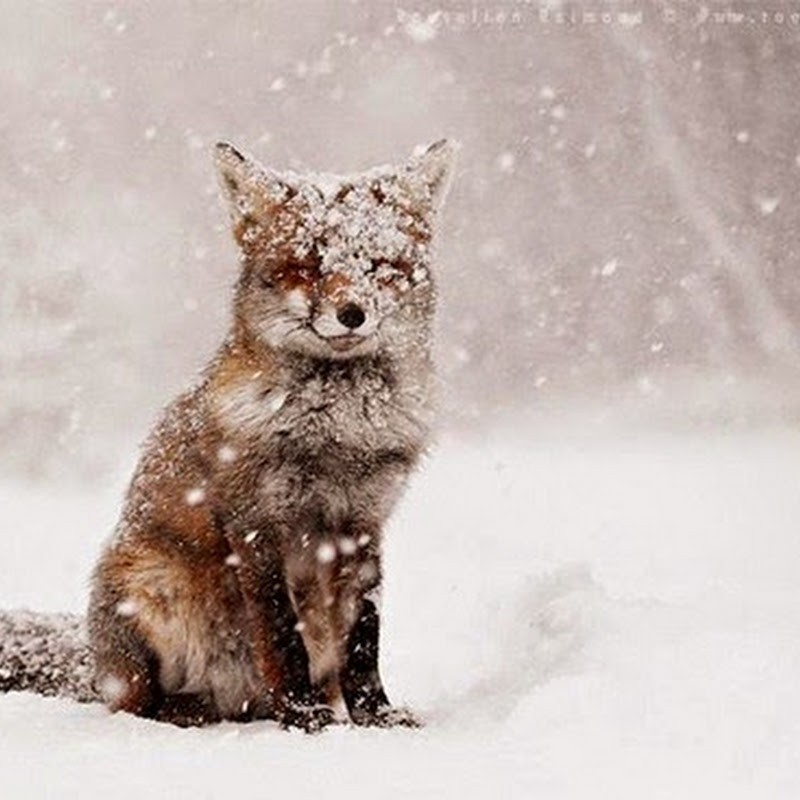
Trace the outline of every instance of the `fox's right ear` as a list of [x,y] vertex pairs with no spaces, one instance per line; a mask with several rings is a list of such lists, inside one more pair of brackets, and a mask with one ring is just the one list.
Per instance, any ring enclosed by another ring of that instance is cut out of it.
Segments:
[[295,194],[296,190],[274,173],[264,168],[253,159],[243,154],[232,145],[226,142],[218,142],[215,147],[214,156],[220,182],[229,209],[235,237],[240,244],[268,225],[275,212]]
[[452,140],[441,139],[426,147],[417,149],[405,166],[402,177],[415,203],[420,209],[429,213],[436,213],[443,203],[448,190],[460,144]]

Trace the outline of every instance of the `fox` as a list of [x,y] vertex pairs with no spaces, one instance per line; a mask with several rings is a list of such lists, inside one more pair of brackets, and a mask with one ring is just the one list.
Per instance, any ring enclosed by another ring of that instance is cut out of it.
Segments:
[[[120,519],[93,572],[86,622],[92,681],[60,691],[69,669],[61,668],[40,679],[24,661],[27,629],[43,630],[41,620],[18,627],[0,617],[0,690],[17,688],[101,700],[111,709],[182,726],[268,718],[312,732],[340,719],[365,726],[419,725],[411,711],[390,704],[379,671],[382,530],[431,440],[435,378],[432,350],[435,305],[434,236],[453,170],[457,145],[446,138],[414,153],[399,166],[378,167],[351,176],[273,171],[225,141],[214,146],[214,161],[240,260],[229,331],[195,384],[167,406],[143,447],[123,503]],[[87,654],[78,652],[84,674]]]

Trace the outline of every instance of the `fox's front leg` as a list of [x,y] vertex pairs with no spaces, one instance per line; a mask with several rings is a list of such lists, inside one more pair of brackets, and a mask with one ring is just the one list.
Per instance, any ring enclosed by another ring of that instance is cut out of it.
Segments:
[[352,721],[357,724],[387,727],[398,725],[417,728],[421,723],[406,709],[391,706],[382,684],[379,671],[379,640],[380,618],[377,598],[379,587],[377,583],[368,589],[361,598],[359,615],[348,636],[346,661],[340,675],[341,690]]
[[244,535],[229,531],[227,537],[237,563],[237,570],[246,613],[246,623],[252,646],[255,665],[263,682],[272,713],[286,725],[301,727],[309,731],[318,730],[334,720],[330,710],[317,705],[310,679],[308,654],[297,628],[298,621],[288,595],[282,561],[276,548],[266,536],[252,531]]

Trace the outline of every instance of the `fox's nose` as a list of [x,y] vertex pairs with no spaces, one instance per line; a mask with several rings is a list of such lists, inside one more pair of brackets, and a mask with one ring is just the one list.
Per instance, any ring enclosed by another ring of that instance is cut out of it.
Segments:
[[364,323],[366,316],[362,308],[353,302],[349,302],[337,311],[337,318],[340,323],[346,327],[354,330],[358,328]]

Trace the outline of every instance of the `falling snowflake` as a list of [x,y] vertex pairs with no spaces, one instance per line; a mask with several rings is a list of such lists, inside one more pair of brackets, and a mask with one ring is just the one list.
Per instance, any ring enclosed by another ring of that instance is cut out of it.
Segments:
[[605,277],[612,276],[617,270],[618,265],[618,261],[616,258],[612,258],[605,263],[600,270],[600,274]]
[[338,542],[339,551],[344,555],[353,555],[357,549],[356,541],[350,537],[341,537]]
[[425,43],[434,39],[438,34],[438,29],[441,16],[441,11],[436,11],[427,16],[424,16],[418,12],[409,13],[399,12],[398,16],[406,35],[413,41],[419,44]]
[[761,195],[755,197],[755,203],[759,209],[762,215],[767,216],[775,212],[778,207],[780,202],[780,198],[773,196],[765,196]]
[[138,604],[133,600],[128,598],[121,601],[116,605],[115,611],[119,616],[128,617],[134,616],[138,610]]
[[320,564],[327,564],[333,562],[336,557],[336,549],[332,543],[328,542],[324,542],[317,547],[316,558]]
[[103,699],[107,702],[113,702],[119,699],[125,693],[128,688],[127,682],[120,678],[114,675],[107,675],[100,680],[98,687]]
[[199,487],[195,487],[186,491],[185,496],[185,502],[190,506],[196,506],[202,503],[205,499],[205,490]]
[[513,153],[509,152],[504,152],[497,158],[497,164],[500,171],[507,173],[512,172],[515,164],[515,157]]
[[232,463],[237,458],[237,453],[235,449],[229,445],[221,445],[217,452],[217,458],[222,463]]

